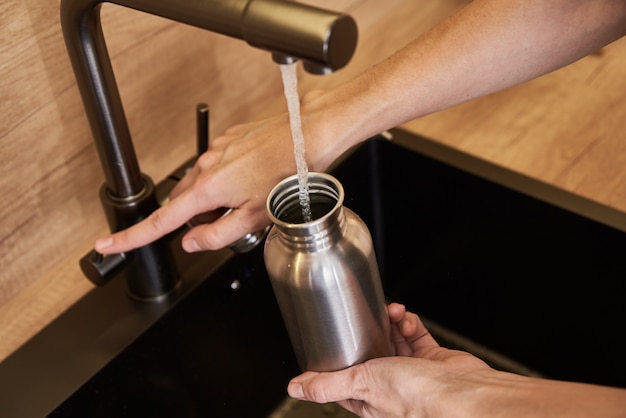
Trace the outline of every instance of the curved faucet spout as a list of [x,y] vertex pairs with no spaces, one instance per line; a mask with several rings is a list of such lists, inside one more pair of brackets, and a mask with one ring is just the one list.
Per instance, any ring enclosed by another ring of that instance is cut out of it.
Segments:
[[[65,41],[99,156],[105,179],[100,195],[110,229],[117,232],[142,220],[159,207],[154,184],[140,170],[101,27],[100,11],[103,0],[61,0],[61,23]],[[308,71],[323,73],[340,68],[349,61],[356,45],[357,34],[355,22],[348,16],[285,0],[111,0],[113,3],[247,41],[250,45],[271,51],[274,59],[302,59]],[[160,301],[177,288],[179,281],[177,266],[167,236],[134,251],[129,257],[116,258],[112,264],[123,263],[127,271],[127,285],[131,296],[143,300]],[[108,270],[102,258],[97,256],[91,261],[97,273]]]
[[[302,59],[309,72],[326,73],[343,67],[350,59],[355,49],[357,38],[356,24],[350,16],[284,0],[111,0],[116,4],[244,40],[253,46],[271,51],[277,56],[286,56]],[[61,0],[61,23],[66,44],[94,137],[110,193],[117,198],[130,198],[141,193],[144,185],[130,135],[101,28],[100,9],[103,0]]]

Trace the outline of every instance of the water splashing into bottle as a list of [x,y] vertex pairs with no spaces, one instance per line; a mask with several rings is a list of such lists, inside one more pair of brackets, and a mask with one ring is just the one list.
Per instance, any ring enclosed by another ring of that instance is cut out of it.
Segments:
[[309,222],[312,220],[311,213],[309,192],[308,179],[308,169],[305,157],[304,137],[302,130],[300,112],[300,104],[297,86],[297,80],[296,63],[280,65],[285,95],[287,102],[292,138],[294,145],[294,153],[297,169],[299,188],[299,198],[304,222]]

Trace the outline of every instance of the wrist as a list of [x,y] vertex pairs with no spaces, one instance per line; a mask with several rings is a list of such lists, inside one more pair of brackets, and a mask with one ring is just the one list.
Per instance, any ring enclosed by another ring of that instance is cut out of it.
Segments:
[[302,99],[301,108],[302,125],[305,142],[305,152],[310,171],[324,171],[344,152],[355,142],[351,139],[340,114],[337,110],[339,105],[334,100],[333,91],[323,90],[316,90],[305,94]]
[[433,416],[442,417],[503,417],[526,416],[528,404],[532,404],[532,379],[527,377],[491,369],[473,371],[451,378],[447,376],[444,384],[436,388],[436,393],[430,397],[431,405],[436,407]]
[[303,96],[301,104],[301,113],[307,159],[311,171],[325,171],[329,165],[346,151],[352,147],[387,128],[372,127],[368,120],[373,119],[370,113],[376,113],[372,106],[367,104],[367,95],[349,91],[355,87],[349,85],[345,85],[332,90],[315,90],[307,93]]

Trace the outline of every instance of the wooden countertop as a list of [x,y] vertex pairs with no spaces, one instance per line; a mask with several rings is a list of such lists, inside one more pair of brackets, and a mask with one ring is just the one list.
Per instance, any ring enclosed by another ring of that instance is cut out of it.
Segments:
[[[0,140],[15,145],[26,132],[63,138],[69,133],[83,140],[67,151],[67,163],[51,163],[50,173],[42,169],[49,154],[43,151],[18,167],[39,167],[28,174],[62,186],[55,195],[46,194],[44,181],[33,210],[28,202],[20,206],[38,214],[3,226],[0,241],[4,266],[21,264],[0,280],[0,360],[8,355],[91,288],[78,269],[77,260],[90,248],[94,238],[107,230],[94,193],[101,181],[97,168],[92,178],[72,177],[71,170],[97,166],[96,156],[89,144],[87,127],[66,59],[56,58],[65,53],[57,28],[50,28],[50,22],[56,22],[56,11],[45,5],[27,7],[15,0],[10,0],[7,13],[17,16],[15,33],[21,37],[0,53],[14,53],[17,58],[44,64],[37,74],[16,77],[17,67],[5,64],[0,73],[12,75],[0,84],[0,89],[21,98],[6,110],[11,126],[0,129]],[[524,84],[406,124],[405,128],[450,146],[626,212],[626,39],[622,39],[566,68]],[[179,76],[182,70],[193,80],[206,78],[198,61],[198,49],[187,46],[196,33],[153,18],[140,19],[134,12],[106,11],[110,31],[110,49],[131,125],[139,138],[135,143],[149,172],[157,172],[156,179],[191,155],[193,133],[180,126],[192,125],[188,109],[172,111],[172,107],[187,102],[180,99],[183,94],[199,95],[197,84]],[[463,0],[447,0],[438,2],[394,0],[385,3],[384,11],[376,0],[345,0],[338,6],[332,0],[327,7],[344,7],[357,18],[362,35],[357,53],[349,67],[330,77],[307,77],[301,81],[301,91],[343,81],[383,58],[467,2]],[[213,64],[220,57],[217,79],[201,92],[217,98],[232,114],[217,116],[212,129],[219,131],[241,120],[257,119],[284,108],[278,74],[269,76],[273,64],[258,64],[258,77],[249,71],[239,78],[253,88],[237,95],[224,87],[233,68],[248,68],[249,64],[266,58],[263,52],[247,52],[251,48],[220,40],[207,59]],[[21,142],[23,149],[9,149],[9,158],[15,159],[39,143],[35,137],[32,142]],[[173,44],[174,56],[158,54],[159,42]],[[151,67],[160,77],[133,69],[142,63],[157,62]],[[179,135],[182,130],[190,139],[171,146],[170,135]],[[3,194],[15,193],[12,180],[0,183]],[[38,52],[20,47],[35,42],[42,48]],[[172,160],[162,164],[165,157],[154,149],[165,149]],[[46,94],[38,103],[32,84],[39,81],[37,95]],[[33,257],[23,246],[39,246]],[[177,76],[169,84],[161,82],[168,74]],[[36,223],[41,212],[52,218]],[[259,87],[259,79],[268,78],[267,86]],[[93,191],[89,198],[77,187]],[[43,226],[53,223],[53,229],[41,231]],[[27,239],[16,240],[15,230]],[[128,66],[129,53],[136,59]],[[145,124],[156,117],[159,123]],[[152,115],[144,113],[147,105]]]
[[510,89],[411,122],[406,125],[408,129],[450,146],[577,194],[626,212],[626,37],[563,69]]

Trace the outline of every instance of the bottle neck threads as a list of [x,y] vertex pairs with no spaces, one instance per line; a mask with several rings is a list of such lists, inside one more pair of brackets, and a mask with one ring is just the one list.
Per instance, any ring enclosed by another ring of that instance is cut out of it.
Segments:
[[344,191],[338,180],[329,174],[310,172],[308,176],[309,195],[311,210],[311,221],[305,223],[302,211],[299,189],[298,178],[294,175],[283,180],[271,191],[267,201],[267,213],[279,232],[282,238],[293,243],[308,243],[331,240],[334,232],[341,228],[344,219],[343,210]]

